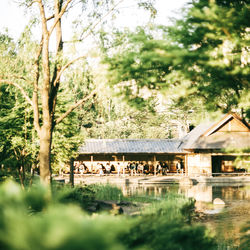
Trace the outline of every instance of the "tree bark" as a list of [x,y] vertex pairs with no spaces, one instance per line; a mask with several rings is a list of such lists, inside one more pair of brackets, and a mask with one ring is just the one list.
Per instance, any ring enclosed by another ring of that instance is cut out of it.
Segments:
[[18,172],[21,186],[22,189],[24,189],[24,181],[22,173],[23,170],[21,165],[19,168],[18,166]]
[[48,127],[43,126],[41,130],[40,137],[40,150],[39,154],[40,166],[40,174],[41,180],[43,184],[48,185],[51,183],[51,163],[50,159],[51,155],[51,151],[52,133],[52,123],[51,126],[46,126]]
[[72,157],[70,160],[70,183],[72,188],[74,188],[74,160]]

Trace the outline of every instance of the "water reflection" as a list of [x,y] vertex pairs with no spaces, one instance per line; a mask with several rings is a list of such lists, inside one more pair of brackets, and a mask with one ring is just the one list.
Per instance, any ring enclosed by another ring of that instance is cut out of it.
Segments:
[[134,195],[143,196],[149,196],[147,195],[154,196],[161,196],[171,192],[178,193],[180,193],[181,192],[178,185],[132,185],[128,184],[126,185],[122,185],[121,188],[124,196],[130,196]]
[[133,185],[127,184],[121,186],[124,195],[127,196],[138,194],[136,195],[151,195],[160,196],[170,192],[172,192],[185,195],[187,197],[194,198],[198,202],[208,202],[206,203],[213,202],[214,198],[219,198],[228,203],[240,201],[250,201],[250,185],[231,185],[199,184],[191,186],[186,186],[174,184],[163,184],[165,185],[159,184],[151,185],[147,184],[141,185]]
[[[196,201],[195,206],[198,211],[202,212],[208,216],[205,221],[202,221],[214,234],[219,242],[227,242],[226,249],[232,249],[239,247],[239,241],[242,226],[247,225],[247,223],[250,219],[250,184],[244,185],[221,185],[223,184],[211,185],[199,184],[191,186],[184,186],[175,184],[155,185],[147,185],[126,185],[122,186],[123,195],[151,195],[160,196],[170,192],[172,192],[185,195],[187,197],[193,197]],[[212,202],[217,198],[219,198],[225,202],[225,205],[216,205]]]
[[[230,185],[214,184],[210,185],[204,184],[199,184],[191,186],[186,186],[174,184],[154,185],[150,185],[146,184],[142,185],[130,185],[128,184],[120,186],[124,195],[127,196],[135,195],[140,196],[163,196],[168,193],[175,193],[183,195],[189,198],[193,198],[196,200],[195,204],[196,210],[202,212],[206,214],[216,214],[226,210],[226,211],[234,209],[235,207],[239,207],[239,212],[242,206],[250,208],[250,185]],[[217,200],[220,199],[223,204],[215,204],[215,199]]]

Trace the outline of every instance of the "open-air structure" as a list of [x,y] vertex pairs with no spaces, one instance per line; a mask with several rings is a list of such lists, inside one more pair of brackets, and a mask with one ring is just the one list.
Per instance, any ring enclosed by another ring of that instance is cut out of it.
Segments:
[[242,169],[235,169],[235,161],[240,159],[243,163],[242,168],[249,161],[250,153],[250,132],[249,125],[241,120],[236,114],[230,113],[218,121],[199,125],[184,137],[180,139],[92,139],[86,140],[84,145],[80,148],[78,157],[76,161],[84,163],[92,168],[98,163],[104,163],[119,164],[124,168],[128,162],[147,162],[151,167],[150,173],[156,173],[156,168],[157,162],[166,162],[169,167],[169,172],[172,173],[176,172],[176,163],[179,161],[183,162],[184,170],[185,174],[189,176],[198,175],[203,175],[210,176],[216,173],[226,173],[244,170]]

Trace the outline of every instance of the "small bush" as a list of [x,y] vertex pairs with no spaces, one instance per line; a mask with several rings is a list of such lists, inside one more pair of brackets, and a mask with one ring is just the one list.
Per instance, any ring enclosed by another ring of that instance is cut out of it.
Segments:
[[249,221],[242,227],[241,231],[242,235],[240,241],[240,249],[245,250],[249,249],[250,243],[250,221]]
[[98,200],[108,200],[117,201],[124,200],[124,198],[122,192],[118,187],[107,184],[105,185],[91,185],[89,186],[91,190],[93,190],[95,193],[95,198]]
[[213,238],[208,235],[205,227],[197,225],[190,225],[185,222],[189,222],[190,213],[193,213],[191,208],[193,203],[191,200],[187,205],[188,209],[187,213],[183,213],[184,198],[180,198],[174,201],[164,200],[155,204],[154,203],[146,208],[139,217],[135,219],[133,224],[129,233],[122,238],[124,243],[128,249],[137,249],[137,248],[158,250],[173,249],[216,249],[216,244]]
[[93,202],[95,198],[95,194],[94,190],[90,187],[86,186],[77,186],[73,188],[65,186],[66,187],[61,188],[59,191],[54,194],[57,201],[57,202],[65,204],[76,204],[78,205],[85,210],[87,209],[89,205]]
[[7,182],[0,186],[0,249],[12,250],[23,249],[32,250],[36,249],[43,250],[49,249],[60,250],[70,250],[79,249],[94,250],[98,249],[107,250],[134,250],[143,249],[147,250],[184,249],[214,249],[215,245],[214,239],[208,236],[205,228],[201,226],[195,226],[187,224],[186,213],[191,213],[192,202],[188,203],[184,197],[170,196],[156,200],[136,217],[105,215],[99,214],[89,215],[80,208],[93,201],[100,193],[103,200],[106,196],[101,193],[108,189],[108,199],[113,199],[121,195],[116,188],[101,186],[91,186],[77,187],[72,189],[68,187],[61,187],[51,193],[42,186],[37,185],[27,191],[22,190],[19,185],[12,182]]

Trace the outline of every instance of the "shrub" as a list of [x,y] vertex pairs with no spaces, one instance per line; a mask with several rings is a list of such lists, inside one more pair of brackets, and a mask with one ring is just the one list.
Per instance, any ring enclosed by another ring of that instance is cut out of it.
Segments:
[[93,189],[91,187],[87,186],[77,186],[73,188],[67,186],[65,186],[60,189],[61,190],[56,190],[58,191],[53,193],[57,202],[65,204],[69,204],[71,203],[79,205],[82,209],[86,210],[90,204],[94,201],[95,197],[95,193]]
[[168,220],[168,218],[163,216],[147,216],[149,215],[138,218],[133,224],[129,233],[123,237],[123,241],[128,249],[135,249],[139,248],[148,249],[160,250],[169,249],[191,249],[215,249],[216,247],[215,241],[209,236],[207,235],[206,230],[204,226],[193,226],[187,225],[180,221]]
[[240,241],[240,249],[245,250],[249,249],[250,243],[250,221],[249,221],[242,227],[241,231],[242,235]]
[[104,185],[100,184],[101,185],[91,185],[89,186],[91,190],[93,190],[95,193],[95,198],[98,200],[108,200],[117,201],[124,200],[124,198],[122,192],[118,187],[108,184]]
[[[104,250],[147,249],[153,249],[157,250],[166,249],[213,249],[215,246],[214,240],[208,235],[205,228],[201,226],[195,226],[186,224],[188,213],[191,213],[192,201],[187,202],[184,197],[170,196],[157,200],[150,205],[136,217],[107,215],[103,214],[95,214],[91,216],[84,212],[80,207],[84,207],[87,203],[92,201],[99,190],[116,190],[111,187],[84,186],[71,189],[68,187],[62,187],[53,191],[53,195],[40,185],[36,185],[28,191],[22,190],[19,185],[12,182],[7,182],[0,186],[0,249],[13,250],[21,249],[28,250],[38,249],[43,250],[49,249],[60,250],[64,250],[85,249],[90,250],[100,249]],[[119,192],[115,191],[115,195],[110,191],[108,198],[116,196],[120,197]]]
[[129,233],[123,237],[123,241],[128,249],[136,249],[138,248],[160,250],[169,249],[216,249],[216,244],[213,238],[209,236],[204,226],[186,224],[190,222],[190,215],[192,212],[193,201],[191,200],[185,203],[185,199],[181,197],[173,199],[175,200],[164,200],[154,203],[146,208],[139,217],[135,219],[133,224]]
[[[37,249],[53,249],[64,250],[68,249],[72,250],[77,249],[108,249],[114,250],[125,249],[118,239],[118,235],[125,232],[129,226],[127,226],[128,222],[125,218],[105,215],[100,215],[90,216],[84,213],[80,207],[70,203],[71,200],[74,203],[81,203],[92,198],[93,192],[86,187],[81,188],[77,187],[70,192],[68,188],[64,188],[58,193],[58,199],[60,195],[61,200],[52,201],[48,191],[43,187],[38,185],[27,191],[22,190],[18,184],[11,182],[7,182],[0,186],[0,249],[12,250],[21,249],[28,249],[32,250]],[[76,197],[77,202],[73,201]],[[84,194],[80,195],[82,190]]]

